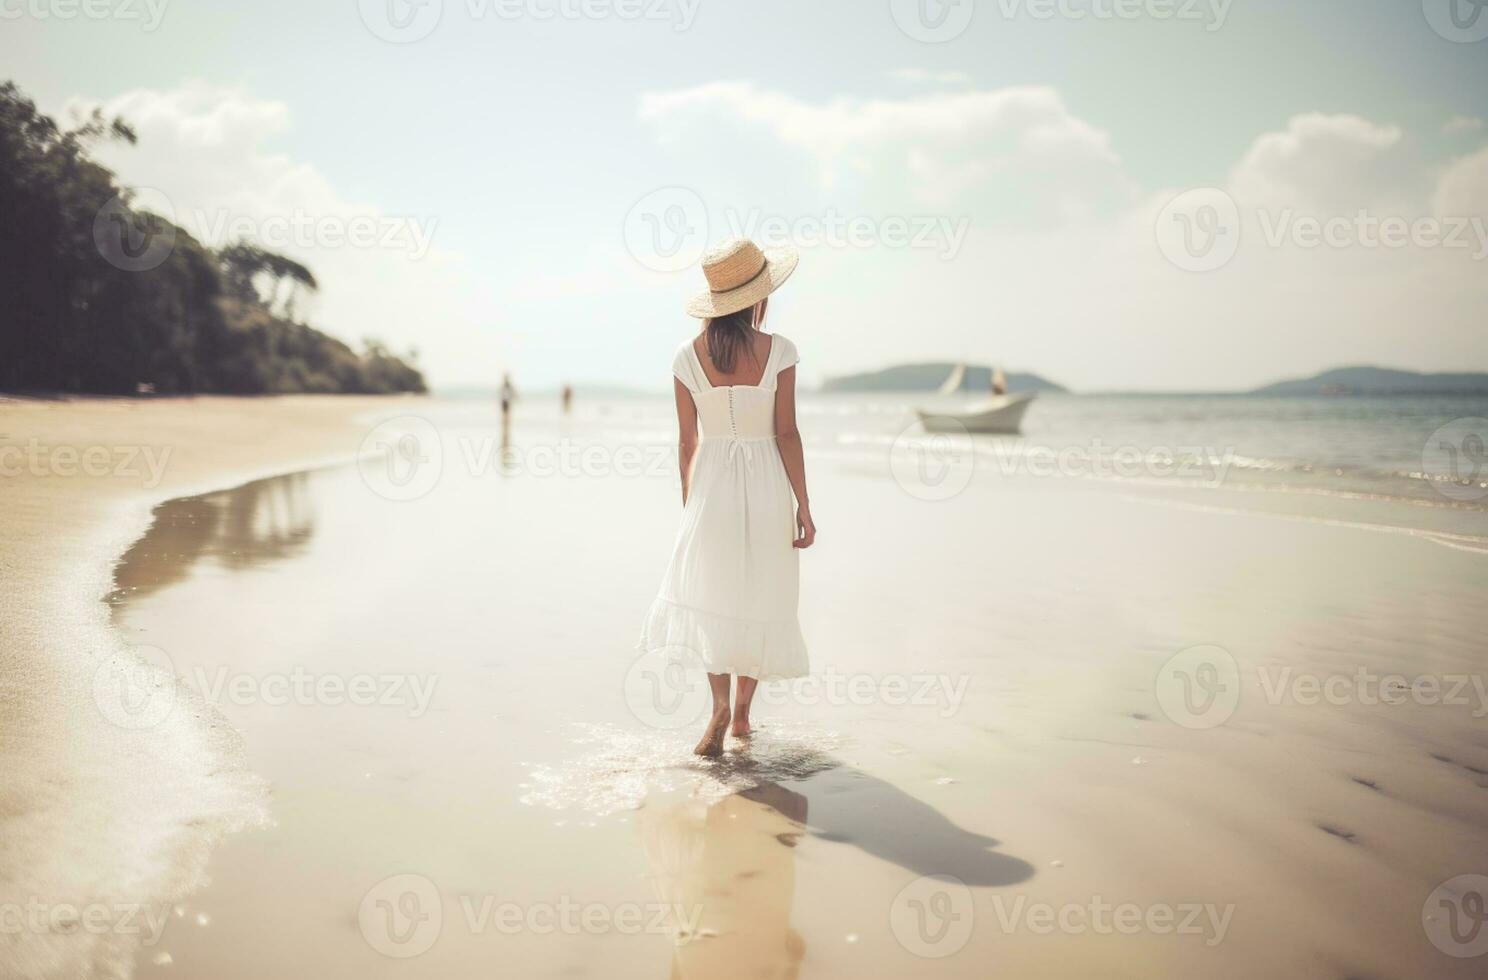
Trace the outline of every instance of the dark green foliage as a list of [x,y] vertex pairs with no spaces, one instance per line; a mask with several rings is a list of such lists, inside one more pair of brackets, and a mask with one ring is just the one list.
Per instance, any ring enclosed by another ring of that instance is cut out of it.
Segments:
[[107,120],[98,111],[73,130],[62,130],[10,82],[0,85],[0,389],[132,394],[138,384],[151,384],[158,393],[423,392],[426,386],[418,370],[373,342],[361,353],[295,319],[295,300],[318,287],[311,270],[292,260],[242,242],[214,252],[165,219],[132,206],[128,191],[117,185],[111,172],[89,159],[87,147],[98,140],[136,141],[134,131],[122,120]]

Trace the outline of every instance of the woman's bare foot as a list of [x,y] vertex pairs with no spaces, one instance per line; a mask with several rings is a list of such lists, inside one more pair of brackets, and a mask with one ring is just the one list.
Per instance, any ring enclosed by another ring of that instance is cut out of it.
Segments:
[[748,738],[752,733],[749,717],[751,704],[758,685],[758,678],[740,675],[737,682],[737,692],[733,710],[732,734],[739,738]]
[[716,757],[722,754],[725,737],[731,717],[731,713],[728,708],[724,707],[713,712],[706,730],[701,740],[694,750],[695,754],[706,757]]

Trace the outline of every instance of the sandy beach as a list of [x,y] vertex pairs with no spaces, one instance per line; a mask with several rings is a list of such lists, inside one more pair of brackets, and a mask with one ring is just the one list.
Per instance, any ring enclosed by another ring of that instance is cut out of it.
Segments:
[[[493,407],[480,402],[301,399],[13,402],[0,405],[0,447],[46,446],[44,471],[4,478],[1,904],[12,910],[0,948],[5,977],[522,976],[943,976],[1478,977],[1460,875],[1488,874],[1488,749],[1481,641],[1488,570],[1476,513],[1401,517],[1402,509],[1238,489],[1046,478],[973,465],[956,492],[895,460],[902,442],[861,451],[807,436],[820,543],[802,558],[802,615],[814,677],[760,694],[758,735],[710,763],[690,756],[702,691],[631,652],[638,620],[655,589],[678,513],[664,403],[585,405],[574,418],[520,411],[505,454]],[[140,449],[136,475],[57,473],[57,449],[156,446],[157,470]],[[351,462],[369,442],[390,454]]]
[[[129,976],[142,935],[157,934],[171,899],[200,884],[211,845],[223,831],[260,818],[265,784],[242,767],[237,737],[220,718],[201,710],[135,730],[114,724],[95,695],[117,675],[132,676],[138,661],[111,625],[115,562],[151,524],[151,508],[165,500],[355,454],[363,429],[352,421],[387,411],[395,399],[302,397],[251,399],[205,397],[188,399],[0,399],[0,490],[3,494],[0,631],[3,689],[0,752],[4,757],[4,833],[0,837],[0,878],[5,911],[4,976]],[[97,909],[110,925],[85,929],[82,913]]]

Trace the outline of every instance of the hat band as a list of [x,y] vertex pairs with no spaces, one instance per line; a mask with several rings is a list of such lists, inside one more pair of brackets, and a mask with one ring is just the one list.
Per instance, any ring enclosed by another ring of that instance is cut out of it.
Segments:
[[745,281],[729,287],[725,289],[710,289],[710,293],[714,295],[719,295],[739,289],[743,288],[756,280],[765,273],[769,265],[768,259],[765,259],[762,255],[762,263],[758,271]]

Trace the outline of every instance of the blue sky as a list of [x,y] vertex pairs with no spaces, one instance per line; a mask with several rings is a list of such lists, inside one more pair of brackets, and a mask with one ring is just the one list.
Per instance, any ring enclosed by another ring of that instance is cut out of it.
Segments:
[[[336,333],[415,345],[437,386],[486,382],[507,368],[536,385],[567,379],[660,385],[673,347],[693,325],[678,311],[699,276],[632,253],[637,235],[703,214],[706,238],[769,217],[804,249],[801,270],[779,298],[775,326],[797,341],[808,378],[922,357],[997,360],[1086,389],[1236,388],[1343,363],[1379,362],[1423,369],[1488,369],[1486,259],[1477,255],[1472,220],[1488,221],[1488,40],[1449,40],[1431,26],[1437,0],[1170,0],[1066,0],[1042,18],[1043,0],[989,0],[938,9],[897,0],[726,3],[721,0],[475,0],[284,2],[93,0],[106,16],[65,18],[69,0],[1,0],[0,55],[9,75],[51,112],[100,103],[140,123],[141,146],[105,151],[125,182],[157,191],[182,220],[273,235],[275,216],[317,222],[315,232],[284,247],[313,263],[325,285],[313,318]],[[1218,187],[1237,205],[1239,253],[1217,268],[1195,271],[1154,243],[1167,201],[1202,186]],[[1369,220],[1434,220],[1463,248],[1418,235],[1399,248],[1368,243]],[[381,221],[380,244],[349,248],[324,227],[356,219]],[[926,44],[900,25],[923,10],[965,30]],[[1296,221],[1351,219],[1337,243],[1311,246]],[[433,29],[415,41],[387,42],[387,9]],[[861,244],[824,242],[821,225],[857,218]],[[900,224],[927,247],[895,241]],[[635,212],[650,197],[660,212]]]

